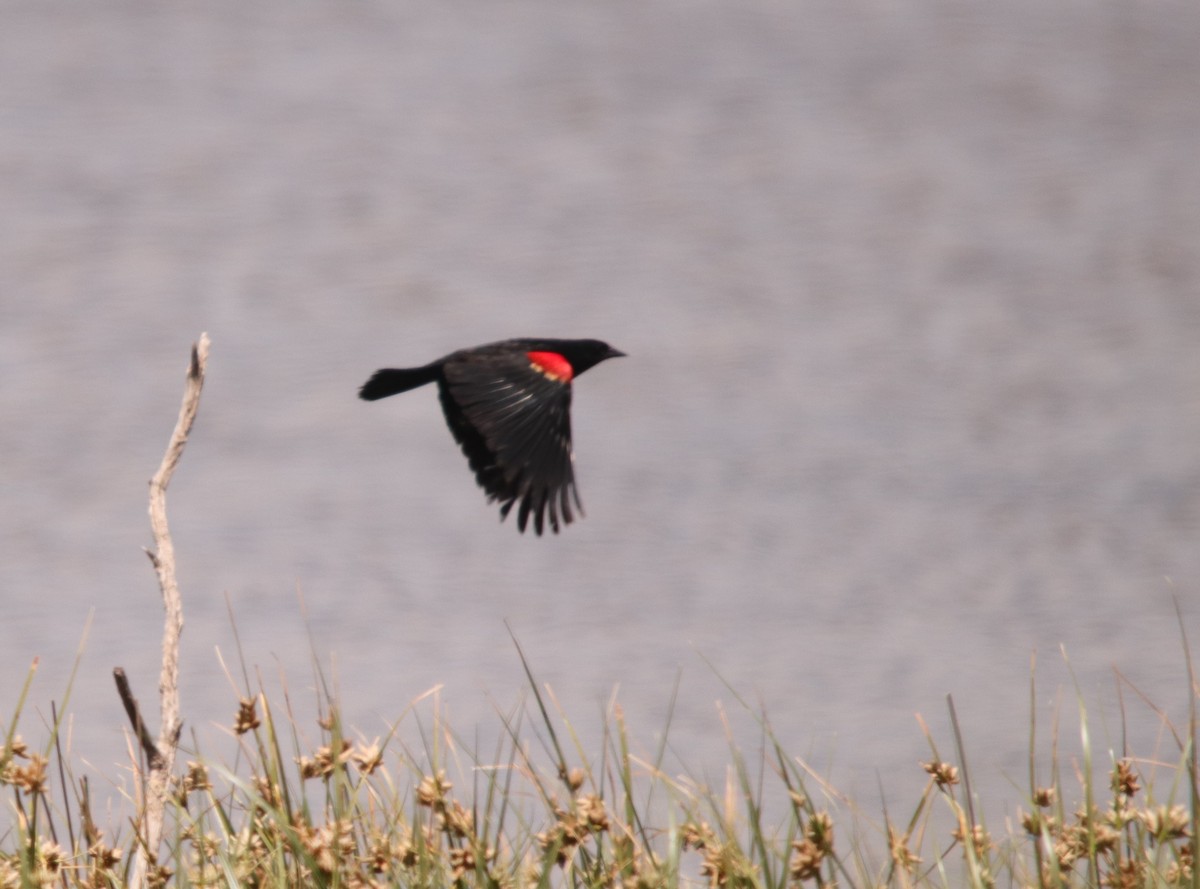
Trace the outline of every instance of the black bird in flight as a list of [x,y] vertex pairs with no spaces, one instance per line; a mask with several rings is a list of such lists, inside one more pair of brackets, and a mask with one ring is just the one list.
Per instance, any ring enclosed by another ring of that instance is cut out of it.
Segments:
[[570,422],[571,383],[574,378],[604,360],[625,355],[602,341],[518,338],[460,350],[419,368],[378,370],[359,390],[361,399],[373,401],[436,381],[446,420],[490,502],[500,501],[502,521],[518,501],[517,527],[523,533],[531,516],[536,534],[542,535],[547,513],[553,532],[574,520],[571,502],[582,517],[583,511],[575,483]]

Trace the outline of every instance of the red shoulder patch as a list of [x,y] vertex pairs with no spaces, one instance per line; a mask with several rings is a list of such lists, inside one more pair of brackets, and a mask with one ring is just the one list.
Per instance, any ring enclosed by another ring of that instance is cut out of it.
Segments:
[[533,367],[540,372],[554,380],[568,383],[573,377],[573,368],[564,356],[554,352],[532,351],[527,353]]

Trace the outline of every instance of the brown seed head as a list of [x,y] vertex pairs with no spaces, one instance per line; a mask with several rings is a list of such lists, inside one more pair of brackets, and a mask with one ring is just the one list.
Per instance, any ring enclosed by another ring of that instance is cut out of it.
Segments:
[[256,711],[256,698],[244,698],[239,701],[239,708],[235,720],[235,734],[240,735],[257,728],[261,723]]
[[1175,839],[1190,837],[1190,816],[1186,807],[1182,805],[1176,805],[1169,808],[1165,806],[1160,806],[1152,810],[1148,809],[1140,813],[1140,817],[1153,838],[1159,842],[1164,842]]
[[1121,861],[1116,868],[1104,876],[1102,882],[1113,889],[1141,889],[1145,886],[1154,884],[1145,882],[1146,862],[1128,858]]
[[187,770],[182,779],[182,788],[185,793],[200,790],[210,790],[212,786],[205,767],[201,764],[190,760],[187,764]]
[[[982,825],[975,825],[969,832],[970,839],[972,843],[974,851],[977,855],[982,855],[991,845],[990,838]],[[952,833],[952,837],[959,842],[965,844],[968,834],[963,829],[961,824]]]
[[813,879],[819,876],[820,866],[826,854],[811,840],[806,838],[793,843],[794,853],[790,865],[789,872],[793,879],[801,881]]
[[41,870],[52,876],[58,874],[66,862],[66,854],[57,844],[47,840],[43,842],[38,851],[38,863]]
[[440,770],[434,775],[428,775],[422,778],[417,790],[417,800],[420,805],[431,808],[444,806],[446,796],[453,786],[446,778],[444,770]]
[[812,816],[805,827],[805,836],[815,844],[817,848],[826,854],[831,853],[833,846],[833,821],[827,812],[822,811]]
[[1058,827],[1058,820],[1053,816],[1047,813],[1036,810],[1030,813],[1019,812],[1021,827],[1031,836],[1039,836],[1045,833],[1053,835]]
[[156,865],[149,869],[146,878],[147,886],[151,889],[164,889],[174,875],[174,870],[170,867],[166,865]]
[[372,774],[380,765],[382,761],[382,753],[377,737],[371,744],[358,750],[352,757],[360,772],[367,775]]
[[116,867],[122,856],[122,850],[118,848],[110,848],[98,839],[88,849],[88,855],[92,860],[93,866],[103,870],[110,870]]
[[704,822],[699,824],[689,821],[682,826],[682,844],[684,849],[691,849],[702,850],[708,845],[715,843],[715,834],[711,826]]
[[318,777],[324,778],[330,776],[337,765],[344,765],[353,755],[353,742],[348,739],[342,739],[340,748],[336,755],[329,745],[320,747],[312,758],[300,757],[296,760],[300,768],[302,777],[306,779]]
[[[256,776],[253,780],[253,786],[255,791],[265,804],[271,807],[278,808],[282,802],[282,797],[279,786],[266,776]],[[303,763],[301,763],[302,771],[303,774]]]
[[1093,837],[1096,850],[1100,852],[1107,852],[1115,849],[1121,838],[1121,833],[1106,823],[1100,823],[1095,826]]
[[892,860],[896,866],[911,873],[920,863],[922,859],[914,854],[908,847],[909,837],[907,833],[901,835],[889,826],[888,833],[889,850]]
[[471,838],[474,834],[474,815],[455,799],[447,804],[436,808],[439,828],[445,832],[460,838]]
[[1129,759],[1121,759],[1115,764],[1112,776],[1112,788],[1115,793],[1127,797],[1134,797],[1140,789],[1140,783]]
[[34,794],[40,794],[45,792],[47,788],[46,769],[48,762],[46,757],[36,753],[29,756],[28,764],[24,766],[16,766],[12,761],[8,764],[12,766],[11,773],[6,769],[5,779],[14,785]]
[[609,827],[609,820],[602,800],[598,795],[592,794],[582,797],[578,802],[578,810],[580,815],[591,829],[597,831],[606,831]]
[[583,782],[587,780],[587,772],[577,767],[568,771],[561,769],[558,770],[558,776],[565,781],[571,792],[574,793],[583,786]]
[[931,761],[921,764],[925,771],[932,776],[938,787],[944,789],[948,786],[956,785],[959,780],[957,767],[949,763],[937,761]]

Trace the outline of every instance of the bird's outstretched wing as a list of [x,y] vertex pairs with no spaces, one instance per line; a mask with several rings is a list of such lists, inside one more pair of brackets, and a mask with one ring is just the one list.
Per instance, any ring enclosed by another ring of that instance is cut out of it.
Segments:
[[542,535],[547,513],[550,527],[556,534],[561,526],[573,522],[572,502],[581,515],[582,509],[574,479],[570,419],[571,388],[569,382],[557,379],[536,368],[523,353],[509,356],[490,356],[488,361],[446,361],[440,395],[448,424],[490,500],[500,501],[502,519],[519,500],[517,519],[519,530],[524,531],[531,515],[536,533]]

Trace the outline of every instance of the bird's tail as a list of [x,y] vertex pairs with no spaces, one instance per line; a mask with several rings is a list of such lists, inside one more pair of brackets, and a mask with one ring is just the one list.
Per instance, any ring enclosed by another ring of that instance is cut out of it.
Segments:
[[360,388],[359,397],[365,400],[372,401],[406,391],[435,381],[439,374],[439,366],[435,364],[418,368],[406,369],[380,369]]

